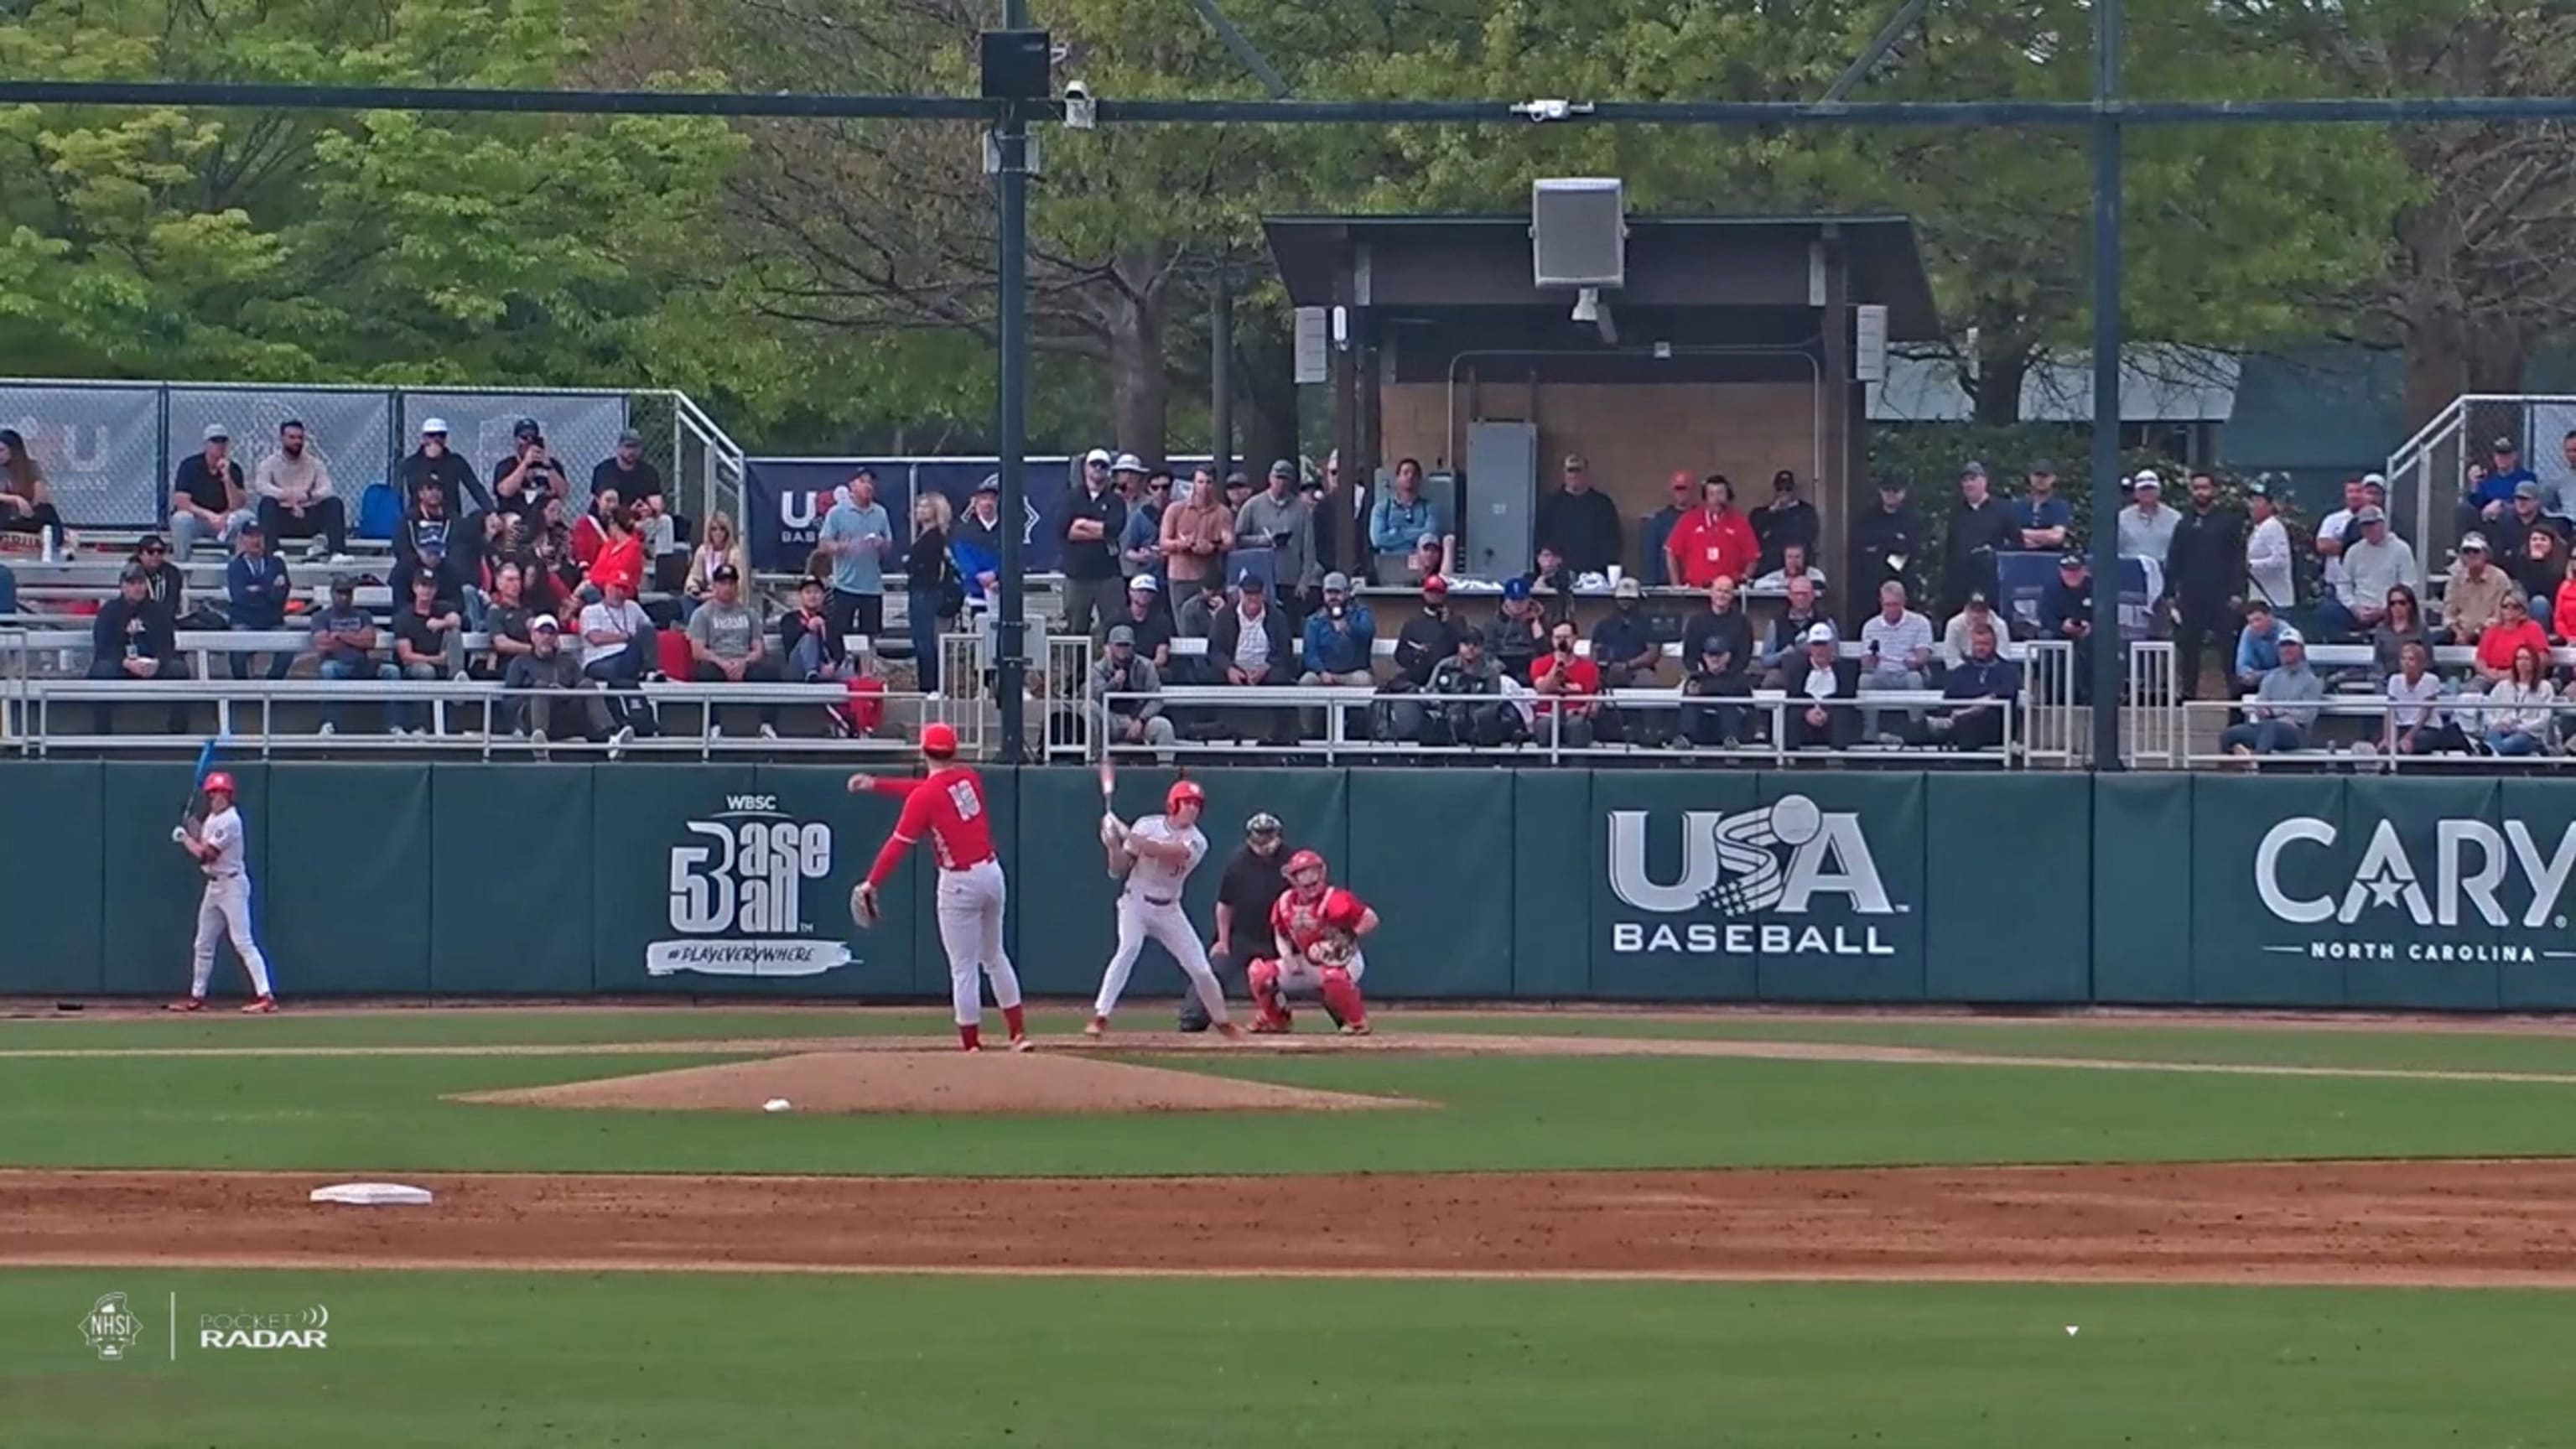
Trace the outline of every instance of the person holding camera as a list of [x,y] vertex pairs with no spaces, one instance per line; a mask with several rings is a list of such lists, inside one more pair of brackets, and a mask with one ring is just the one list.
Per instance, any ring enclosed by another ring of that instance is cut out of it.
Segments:
[[1597,740],[1614,741],[1618,738],[1617,715],[1602,713],[1598,701],[1602,691],[1601,672],[1595,661],[1577,654],[1575,625],[1569,620],[1552,625],[1549,651],[1534,665],[1533,685],[1541,700],[1537,708],[1542,740],[1576,749],[1588,748]]
[[[1415,696],[1427,690],[1433,670],[1456,652],[1463,632],[1448,613],[1446,580],[1434,573],[1423,580],[1421,587],[1422,610],[1402,625],[1393,651],[1394,673],[1379,689],[1383,695]],[[1419,740],[1423,736],[1425,717],[1424,706],[1412,699],[1399,699],[1380,706],[1380,733],[1383,738],[1402,741]]]
[[1311,505],[1296,491],[1297,467],[1283,458],[1270,466],[1267,489],[1244,502],[1234,522],[1238,547],[1267,545],[1273,552],[1272,575],[1276,585],[1277,603],[1294,620],[1303,592],[1317,577]]
[[[491,472],[494,495],[503,495],[503,479],[516,481],[518,496],[534,501],[550,495],[569,496],[566,470],[552,456],[539,424],[534,418],[522,417],[514,422],[512,454],[496,462]],[[632,500],[633,495],[622,490],[620,495]],[[594,490],[598,486],[595,473]]]
[[1461,634],[1455,654],[1433,667],[1428,692],[1435,697],[1427,709],[1421,743],[1434,746],[1456,744],[1483,747],[1499,746],[1516,736],[1522,720],[1518,710],[1502,696],[1503,673],[1497,663],[1487,655],[1482,637],[1472,632]]
[[[1337,570],[1325,575],[1322,582],[1322,607],[1305,622],[1303,658],[1307,668],[1298,682],[1305,687],[1333,686],[1366,687],[1373,685],[1374,619],[1368,607],[1350,597],[1350,578]],[[1310,733],[1322,732],[1324,723],[1318,711],[1306,722]]]
[[1534,664],[1546,648],[1549,628],[1527,578],[1511,578],[1503,584],[1499,612],[1487,628],[1487,648],[1498,668],[1511,677],[1527,684]]

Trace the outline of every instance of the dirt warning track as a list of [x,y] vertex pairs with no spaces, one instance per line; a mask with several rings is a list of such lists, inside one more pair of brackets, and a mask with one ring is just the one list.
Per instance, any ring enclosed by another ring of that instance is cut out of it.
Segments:
[[[0,1171],[0,1263],[857,1271],[881,1270],[1722,1279],[1820,1278],[2576,1286],[2576,1162],[2463,1161],[2028,1168],[1120,1179],[931,1179],[435,1174],[403,1177],[437,1191],[428,1209],[349,1209],[309,1205],[309,1189],[348,1174]],[[1258,1234],[1261,1221],[1332,1227]]]

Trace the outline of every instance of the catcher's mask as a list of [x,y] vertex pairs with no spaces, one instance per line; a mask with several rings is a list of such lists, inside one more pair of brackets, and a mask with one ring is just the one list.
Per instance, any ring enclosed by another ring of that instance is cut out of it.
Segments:
[[1320,854],[1311,850],[1300,850],[1290,857],[1283,870],[1283,875],[1290,884],[1300,890],[1309,893],[1322,889],[1328,878],[1327,866]]

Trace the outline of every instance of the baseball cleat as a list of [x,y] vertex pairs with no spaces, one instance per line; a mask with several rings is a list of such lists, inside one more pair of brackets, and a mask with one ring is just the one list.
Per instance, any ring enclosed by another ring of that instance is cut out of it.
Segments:
[[1289,1034],[1291,1027],[1289,1020],[1264,1017],[1256,1020],[1249,1029],[1252,1034]]
[[191,996],[169,1003],[165,1009],[170,1012],[183,1013],[198,1012],[204,1010],[205,1002],[203,998]]
[[1105,1036],[1108,1026],[1108,1018],[1104,1016],[1095,1016],[1085,1026],[1084,1033],[1087,1037],[1098,1038]]
[[1024,1033],[1010,1038],[1009,1050],[1019,1053],[1026,1053],[1034,1050],[1034,1041]]
[[1247,1031],[1240,1025],[1230,1021],[1217,1024],[1218,1033],[1226,1039],[1236,1041],[1244,1040],[1247,1036]]
[[1373,1029],[1366,1021],[1347,1023],[1340,1028],[1342,1034],[1354,1036],[1369,1035]]
[[273,995],[261,995],[240,1008],[242,1014],[274,1014],[279,1009]]

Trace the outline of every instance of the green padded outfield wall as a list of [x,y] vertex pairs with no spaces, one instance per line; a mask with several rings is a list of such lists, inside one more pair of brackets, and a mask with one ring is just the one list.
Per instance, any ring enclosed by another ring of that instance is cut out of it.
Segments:
[[[2205,1004],[2503,1009],[2576,1008],[2576,944],[2566,906],[2576,875],[2576,781],[2517,779],[1535,769],[1206,770],[1212,855],[1188,893],[1192,918],[1209,930],[1217,875],[1251,812],[1278,814],[1293,846],[1320,848],[1386,921],[1370,945],[1370,989],[1386,998]],[[639,995],[937,1000],[947,989],[927,860],[910,855],[876,930],[851,930],[845,900],[894,821],[894,798],[849,794],[835,765],[247,764],[238,765],[262,939],[287,995]],[[0,995],[166,994],[183,989],[200,880],[167,838],[189,785],[183,764],[0,762],[0,825],[14,887],[0,903]],[[1088,996],[1112,944],[1113,883],[1102,867],[1093,772],[990,770],[986,791],[1013,890],[1011,952],[1032,994]],[[1157,807],[1171,773],[1128,769],[1117,778],[1117,809],[1129,817]],[[1178,992],[1177,968],[1149,945],[1132,987],[1139,996]],[[225,961],[218,986],[238,992],[238,967]]]

